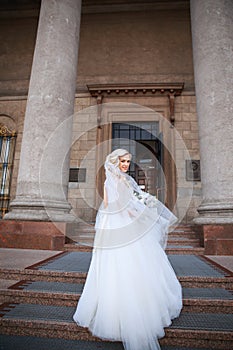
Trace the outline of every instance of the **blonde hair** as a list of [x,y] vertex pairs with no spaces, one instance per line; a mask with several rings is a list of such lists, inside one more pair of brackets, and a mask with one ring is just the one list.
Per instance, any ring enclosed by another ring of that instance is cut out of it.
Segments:
[[116,167],[118,167],[119,163],[120,162],[119,157],[124,157],[122,156],[129,155],[131,160],[132,156],[127,150],[123,149],[117,149],[115,150],[107,156],[106,161],[106,162],[110,162],[112,164]]

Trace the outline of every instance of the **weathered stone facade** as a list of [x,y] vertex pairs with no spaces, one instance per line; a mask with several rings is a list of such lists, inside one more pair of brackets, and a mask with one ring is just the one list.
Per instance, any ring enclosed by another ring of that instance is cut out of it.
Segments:
[[[86,167],[86,177],[84,183],[67,182],[68,165],[63,167],[64,194],[68,185],[68,194],[56,196],[56,190],[52,183],[59,171],[51,160],[51,169],[44,175],[51,185],[47,185],[47,206],[57,207],[53,216],[61,221],[68,221],[69,202],[72,208],[71,213],[85,221],[93,221],[99,201],[97,190],[99,178],[98,168],[102,151],[96,151],[96,146],[101,140],[107,142],[103,152],[111,150],[111,125],[115,122],[156,121],[156,112],[165,120],[165,124],[158,118],[159,126],[171,151],[176,167],[176,171],[165,162],[164,171],[167,182],[167,196],[173,199],[166,203],[172,208],[184,223],[191,223],[198,215],[197,211],[203,199],[201,181],[192,181],[187,178],[186,160],[201,161],[205,182],[205,197],[209,195],[209,186],[206,177],[209,172],[204,154],[200,155],[199,144],[200,134],[202,139],[202,152],[209,152],[204,136],[206,127],[205,110],[211,119],[211,109],[203,108],[202,101],[203,76],[199,66],[202,62],[198,53],[201,49],[200,34],[197,29],[197,14],[201,7],[200,0],[191,1],[192,33],[189,1],[161,1],[135,2],[94,3],[87,0],[82,2],[71,0],[61,1],[57,0],[52,4],[46,0],[33,2],[27,0],[22,6],[16,3],[0,6],[1,26],[1,40],[3,51],[1,58],[0,96],[0,123],[13,126],[17,133],[17,138],[11,184],[11,212],[7,215],[9,219],[32,220],[31,212],[37,221],[46,219],[38,210],[39,192],[35,190],[38,182],[36,178],[39,171],[38,163],[43,152],[44,141],[48,142],[49,134],[58,129],[60,124],[74,112],[72,124],[73,140],[69,135],[68,126],[63,132],[59,148],[68,147],[68,141],[72,143],[69,159],[69,168]],[[89,86],[116,85],[132,86],[144,83],[146,87],[153,83],[165,85],[179,83],[184,85],[181,93],[170,97],[161,90],[154,95],[146,91],[119,94],[111,91],[101,99],[101,106],[116,103],[133,104],[155,112],[154,116],[139,116],[115,109],[108,113],[98,114],[98,99],[92,95]],[[213,10],[216,15],[219,11],[231,19],[232,5],[230,1],[217,0]],[[218,29],[220,43],[222,37],[228,41],[228,48],[232,47],[232,39],[226,27],[222,32],[222,23]],[[198,19],[203,25],[215,27],[216,23],[205,22],[209,6],[206,1],[202,19]],[[109,125],[101,131],[98,127],[99,117]],[[193,67],[195,63],[197,95],[196,99]],[[58,105],[53,103],[52,95],[60,97]],[[35,145],[35,153],[29,157],[28,150]],[[32,102],[36,95],[44,97],[37,103]],[[23,185],[24,179],[33,184],[31,188]],[[229,176],[225,173],[221,175],[223,184]],[[74,33],[78,26],[81,15],[80,33]],[[218,133],[220,129],[218,119],[214,130]],[[75,86],[77,68],[76,92],[75,97],[72,92]],[[202,205],[202,213],[206,217],[206,207]],[[211,81],[216,87],[216,96],[218,91],[217,81]],[[164,126],[174,118],[174,125]],[[224,144],[227,151],[229,144],[227,137]],[[211,49],[217,56],[218,49],[214,50],[214,41]],[[216,108],[220,114],[222,101]],[[193,50],[192,45],[192,34],[195,38]],[[229,66],[229,59],[227,55],[225,64]],[[223,210],[219,203],[219,216]],[[230,196],[227,200],[229,210]],[[41,24],[38,29],[39,15]],[[78,60],[75,55],[78,49]],[[211,65],[211,54],[208,59]],[[66,106],[69,99],[70,107]],[[88,159],[83,162],[88,153]],[[219,64],[214,69],[218,70]],[[72,105],[74,98],[74,110]]]
[[[177,139],[175,146],[177,173],[179,173],[177,180],[177,187],[179,190],[179,197],[177,203],[177,213],[182,218],[183,222],[192,222],[192,220],[197,214],[197,208],[201,201],[201,181],[191,182],[186,180],[185,156],[184,151],[184,143],[191,158],[196,160],[200,160],[198,137],[197,118],[195,108],[195,96],[191,93],[176,98],[175,117],[175,130],[180,136],[182,140]],[[88,94],[81,94],[76,97],[73,131],[73,137],[78,139],[73,145],[71,153],[70,167],[79,167],[83,159],[89,151],[96,146],[97,133],[96,124],[96,115],[92,116],[79,113],[81,110],[87,111],[90,106],[96,103],[95,99],[90,98]],[[88,221],[92,221],[96,212],[91,210],[85,199],[95,207],[96,185],[96,178],[95,173],[96,161],[95,163],[96,155],[94,151],[92,161],[87,176],[88,184],[81,184],[69,183],[69,201],[78,216],[84,220]],[[115,102],[128,103],[132,102],[143,106],[147,106],[153,110],[162,112],[164,116],[168,115],[168,101],[167,97],[154,98],[148,97],[140,97],[134,96],[133,98],[123,97],[121,98],[117,97],[107,98],[105,103],[111,103]],[[134,114],[131,118],[127,117],[127,122],[137,120]],[[192,192],[191,201],[187,206],[187,196],[190,196],[190,191]],[[86,188],[84,192],[80,193],[79,187]],[[84,133],[80,138],[76,135],[80,133]],[[91,131],[92,125],[95,126]],[[117,120],[119,122],[120,116]]]

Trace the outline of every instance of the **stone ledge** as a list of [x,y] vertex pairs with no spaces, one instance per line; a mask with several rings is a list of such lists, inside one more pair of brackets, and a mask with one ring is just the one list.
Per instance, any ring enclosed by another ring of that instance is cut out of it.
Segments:
[[219,225],[221,224],[217,225],[203,225],[204,241],[205,251],[205,255],[233,255],[233,224],[225,224]]
[[6,220],[2,220],[0,228],[0,246],[3,248],[16,248],[31,249],[54,250],[61,250],[64,248],[65,240],[65,235],[61,232],[65,232],[66,227],[66,223],[56,222],[58,223],[46,222],[24,221]]

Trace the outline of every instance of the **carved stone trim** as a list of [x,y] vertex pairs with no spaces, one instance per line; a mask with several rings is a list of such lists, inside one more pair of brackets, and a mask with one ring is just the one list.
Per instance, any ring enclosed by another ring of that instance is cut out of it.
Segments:
[[0,124],[0,136],[12,136],[16,135],[16,131],[14,130],[7,129],[9,128],[5,125],[1,123]]
[[[143,84],[139,83],[137,84],[91,84],[87,85],[88,90],[92,97],[96,97],[98,105],[102,103],[104,97],[109,96],[122,96],[120,97],[129,96],[162,96],[167,96],[169,100],[170,116],[170,121],[172,125],[174,125],[175,119],[174,115],[175,111],[175,97],[180,95],[184,88],[184,83],[151,83]],[[98,124],[100,124],[100,120],[98,120]],[[98,117],[99,119],[99,113]]]
[[91,96],[96,97],[100,95],[104,96],[113,95],[150,95],[155,95],[162,94],[160,95],[169,94],[173,94],[178,95],[182,92],[184,87],[184,83],[151,83],[143,84],[136,84],[91,84],[87,85],[88,91],[90,92]]

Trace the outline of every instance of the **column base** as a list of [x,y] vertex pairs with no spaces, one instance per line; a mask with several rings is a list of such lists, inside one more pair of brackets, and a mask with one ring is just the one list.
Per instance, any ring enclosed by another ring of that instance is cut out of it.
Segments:
[[65,241],[66,223],[56,222],[57,223],[47,222],[23,221],[6,220],[2,220],[0,227],[0,246],[3,248],[33,249],[52,250],[63,250],[64,248]]
[[198,209],[199,216],[195,218],[193,220],[195,224],[210,225],[215,225],[215,224],[219,225],[232,224],[233,226],[233,203],[231,202],[226,202],[204,203],[204,202],[198,207],[197,211]]
[[44,200],[32,198],[15,198],[10,204],[10,211],[4,215],[4,220],[10,220],[31,221],[66,222],[73,222],[77,220],[77,219],[74,215],[70,213],[71,209],[71,205],[68,202],[64,201]]
[[198,210],[199,216],[193,219],[194,223],[202,226],[203,230],[204,250],[205,255],[233,255],[233,206],[232,202],[224,202],[216,201],[214,202],[204,202],[199,206]]

